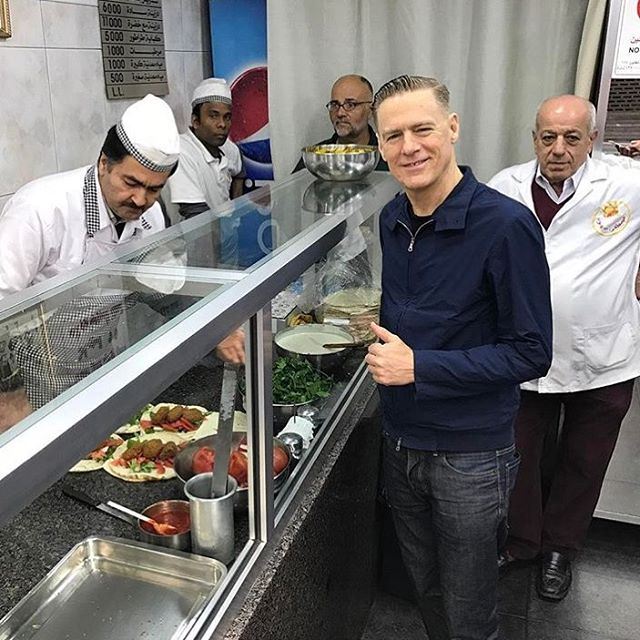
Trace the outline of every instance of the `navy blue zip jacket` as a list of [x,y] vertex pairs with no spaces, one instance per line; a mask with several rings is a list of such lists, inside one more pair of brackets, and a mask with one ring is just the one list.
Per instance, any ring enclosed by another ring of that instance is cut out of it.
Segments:
[[545,257],[543,236],[539,223],[526,207],[477,181],[468,167],[460,167],[463,177],[450,194],[414,234],[409,220],[410,204],[405,194],[399,195],[381,210],[380,233],[383,255],[381,325],[398,336],[414,350],[415,383],[403,386],[379,386],[383,412],[383,429],[405,447],[436,451],[483,451],[509,446],[513,441],[513,425],[519,404],[519,383],[545,375],[551,363],[552,332],[548,266]]

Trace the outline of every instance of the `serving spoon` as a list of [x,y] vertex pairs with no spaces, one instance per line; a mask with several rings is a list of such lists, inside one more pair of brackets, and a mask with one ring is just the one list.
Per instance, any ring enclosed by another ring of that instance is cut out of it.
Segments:
[[69,485],[64,485],[62,488],[63,493],[77,500],[84,502],[113,516],[118,516],[110,510],[113,510],[131,516],[135,518],[149,523],[153,528],[155,532],[161,535],[173,535],[178,533],[178,529],[173,525],[166,523],[160,523],[151,518],[112,501],[101,502],[83,491]]
[[359,348],[365,346],[366,343],[363,340],[358,342],[349,342],[325,343],[321,346],[326,349],[343,348]]

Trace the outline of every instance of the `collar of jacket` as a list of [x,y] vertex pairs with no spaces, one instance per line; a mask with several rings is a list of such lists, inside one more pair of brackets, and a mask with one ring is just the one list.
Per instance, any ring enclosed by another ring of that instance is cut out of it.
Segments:
[[[476,190],[478,183],[469,167],[465,166],[458,166],[464,176],[447,197],[436,209],[432,215],[435,225],[435,232],[465,229],[467,214],[473,195]],[[392,209],[382,222],[388,228],[392,230],[402,222],[407,227],[410,223],[409,213],[411,205],[405,193],[401,193],[391,204]]]

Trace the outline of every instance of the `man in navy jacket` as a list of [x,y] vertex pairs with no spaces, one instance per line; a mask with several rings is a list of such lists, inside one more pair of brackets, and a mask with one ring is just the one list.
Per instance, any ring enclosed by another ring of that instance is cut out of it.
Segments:
[[404,560],[431,640],[493,640],[497,638],[497,552],[506,535],[505,518],[518,464],[514,443],[513,425],[519,402],[519,383],[545,374],[551,362],[551,318],[548,269],[541,230],[528,208],[477,182],[469,168],[457,166],[454,149],[459,133],[458,115],[449,112],[448,91],[438,80],[416,76],[401,76],[381,86],[373,101],[381,154],[405,190],[384,208],[379,222],[383,256],[381,323],[372,327],[380,341],[370,347],[366,360],[380,391],[383,410],[383,451],[385,486]]

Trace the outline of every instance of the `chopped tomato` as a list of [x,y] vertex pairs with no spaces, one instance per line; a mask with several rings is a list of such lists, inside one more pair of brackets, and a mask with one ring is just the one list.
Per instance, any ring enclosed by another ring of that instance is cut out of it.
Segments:
[[142,429],[146,430],[151,428],[154,426],[151,420],[140,420],[140,425]]
[[248,483],[248,463],[246,455],[245,455],[239,451],[233,451],[231,454],[229,464],[229,474],[236,479],[239,487],[245,487]]
[[198,427],[191,422],[187,419],[183,417],[179,421],[182,425],[187,431],[192,431],[197,430]]
[[158,462],[156,462],[155,465],[156,471],[160,474],[164,474],[165,472],[165,467],[162,463]]
[[215,458],[215,452],[211,447],[203,446],[198,449],[194,454],[192,460],[192,469],[194,474],[206,473],[212,471],[213,469]]

